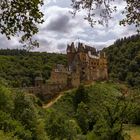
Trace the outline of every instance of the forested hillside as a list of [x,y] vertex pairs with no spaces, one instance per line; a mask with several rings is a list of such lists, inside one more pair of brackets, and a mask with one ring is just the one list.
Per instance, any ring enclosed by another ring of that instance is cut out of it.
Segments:
[[54,64],[58,63],[65,64],[66,64],[66,56],[63,54],[48,53],[44,52],[43,53],[35,52],[29,52],[25,50],[20,50],[14,49],[16,50],[12,50],[6,49],[8,50],[0,50],[0,77],[1,79],[5,79],[9,84],[9,85],[14,87],[29,86],[34,85],[34,81],[36,76],[38,76],[42,75],[43,79],[45,80],[49,78],[51,70]]
[[107,53],[108,59],[109,72],[110,78],[112,78],[114,80],[121,81],[125,82],[131,86],[135,86],[140,87],[140,35],[135,35],[127,38],[123,38],[118,40],[112,45],[105,49],[106,53]]
[[[20,91],[14,91],[6,87],[3,82],[0,81],[0,140],[123,140],[129,136],[129,132],[127,135],[125,132],[125,128],[124,126],[130,123],[136,124],[140,124],[140,111],[139,100],[131,100],[130,96],[124,97],[123,94],[126,90],[126,86],[116,84],[108,83],[95,83],[92,85],[87,87],[81,86],[77,89],[72,90],[64,93],[64,96],[55,103],[51,108],[43,109],[41,101],[36,97]],[[129,93],[133,92],[138,96],[137,91],[129,91]]]
[[[29,52],[25,50],[17,50],[19,49],[11,50],[8,49],[4,50],[0,50],[0,78],[5,79],[10,85],[14,87],[29,86],[34,85],[34,80],[36,76],[38,76],[42,75],[45,83],[45,80],[49,78],[51,70],[54,64],[58,63],[65,64],[67,63],[66,56],[67,55],[61,54],[50,53],[42,52],[44,53],[34,52]],[[116,81],[120,81],[125,82],[131,86],[140,87],[140,35],[137,35],[126,38],[123,38],[118,40],[112,45],[107,48],[104,49],[106,52],[108,59],[108,63],[109,73],[110,79],[112,79]]]

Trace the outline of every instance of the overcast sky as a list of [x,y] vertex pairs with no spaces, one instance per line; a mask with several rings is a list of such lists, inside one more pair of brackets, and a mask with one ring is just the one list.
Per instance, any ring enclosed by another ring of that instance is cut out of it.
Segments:
[[[35,48],[34,51],[39,51],[56,52],[60,52],[64,53],[66,49],[67,44],[73,41],[77,42],[78,41],[83,42],[94,47],[98,49],[109,46],[110,45],[117,39],[125,36],[129,36],[133,34],[135,34],[135,29],[131,26],[125,26],[127,27],[120,26],[118,21],[122,18],[121,12],[123,9],[125,5],[125,3],[117,3],[118,10],[114,15],[113,13],[113,17],[109,22],[108,28],[100,25],[97,25],[93,28],[91,28],[87,21],[83,20],[85,13],[81,12],[76,15],[76,17],[72,17],[70,13],[71,9],[71,1],[69,0],[47,0],[42,8],[44,15],[45,22],[41,25],[39,25],[39,33],[34,37],[39,40],[40,46],[39,48]],[[0,48],[18,48],[19,44],[18,39],[14,37],[11,41],[7,40],[5,36],[4,35],[0,35]]]

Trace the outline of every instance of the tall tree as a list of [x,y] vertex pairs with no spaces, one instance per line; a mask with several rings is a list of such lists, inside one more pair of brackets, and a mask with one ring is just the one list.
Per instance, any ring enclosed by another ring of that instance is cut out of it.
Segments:
[[42,23],[43,21],[42,16],[43,18],[43,13],[41,12],[39,8],[43,3],[43,1],[41,0],[28,0],[30,1],[24,0],[0,0],[0,31],[1,33],[6,35],[9,40],[11,36],[19,35],[20,32],[22,34],[21,41],[23,41],[28,43],[31,45],[38,45],[37,41],[33,41],[32,38],[32,36],[38,32],[38,29],[37,24]]

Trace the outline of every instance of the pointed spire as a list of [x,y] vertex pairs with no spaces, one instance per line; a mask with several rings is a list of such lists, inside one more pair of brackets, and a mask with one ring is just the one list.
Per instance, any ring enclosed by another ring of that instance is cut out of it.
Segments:
[[75,53],[76,51],[75,46],[73,41],[71,44],[72,45],[67,45],[67,53],[72,52],[70,53]]
[[71,47],[68,43],[67,48],[67,52],[71,52]]

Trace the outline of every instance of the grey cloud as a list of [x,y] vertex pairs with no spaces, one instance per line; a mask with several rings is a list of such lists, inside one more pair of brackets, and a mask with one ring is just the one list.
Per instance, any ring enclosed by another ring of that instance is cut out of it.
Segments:
[[63,50],[66,49],[66,44],[64,43],[59,43],[57,46],[57,47],[59,50]]
[[39,42],[41,47],[42,46],[47,46],[45,47],[50,46],[52,45],[52,42],[48,40],[44,39],[37,39]]
[[40,44],[39,43],[39,48],[33,48],[32,51],[46,52],[52,52],[56,51],[54,47],[56,46],[53,46],[53,42],[48,39],[44,40],[42,40],[38,39],[38,40]]
[[0,35],[0,49],[4,48],[5,49],[9,48],[12,49],[16,48],[23,49],[23,48],[22,44],[19,43],[17,38],[13,38],[12,36],[11,40],[8,40],[4,35]]
[[108,31],[110,32],[106,32],[106,35],[101,36],[103,35],[98,35],[98,32],[96,37],[95,35],[94,41],[99,42],[105,42],[109,40],[112,40],[118,37],[114,34],[115,33]]
[[101,50],[106,47],[103,45],[96,45],[96,49],[99,50]]
[[[119,12],[123,9],[123,5],[118,5],[118,11],[110,21],[109,23],[109,27],[108,28],[101,26],[98,25],[93,28],[91,28],[89,24],[83,20],[83,18],[85,14],[84,12],[80,13],[74,18],[72,18],[72,16],[69,12],[70,8],[69,7],[71,0],[49,0],[50,1],[49,5],[45,5],[43,13],[44,12],[46,20],[45,23],[39,26],[39,33],[38,33],[36,38],[39,42],[40,43],[40,47],[39,48],[35,48],[35,51],[59,52],[65,52],[67,42],[75,41],[78,39],[87,44],[92,44],[98,49],[100,49],[104,47],[102,46],[107,46],[111,44],[117,39],[126,36],[134,34],[135,29],[131,26],[126,27],[120,26],[118,26],[118,21],[121,17],[121,13]],[[18,42],[16,39],[9,41],[4,37],[0,35],[0,48],[18,48],[16,47],[20,45],[16,42]],[[98,13],[100,11],[96,11],[98,15]]]
[[66,53],[66,47],[67,47],[65,42],[63,43],[58,43],[57,48],[61,53]]
[[70,24],[70,17],[68,15],[64,15],[60,14],[59,15],[52,17],[48,24],[46,29],[52,31],[66,33],[70,32],[71,30],[74,26],[71,22]]
[[36,37],[37,41],[38,39],[39,44],[39,48],[36,48],[32,50],[35,51],[42,51],[40,52],[44,51],[48,51],[51,52],[52,51],[53,53],[53,46],[54,48],[53,44],[53,40],[49,39],[51,38],[45,38],[47,39],[44,38]]
[[[70,7],[71,5],[71,0],[58,0],[60,1],[56,0],[58,1],[53,1],[51,0],[48,5],[49,6],[57,5],[57,6],[65,8],[63,7]],[[48,1],[49,0],[47,0],[47,1]]]

